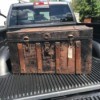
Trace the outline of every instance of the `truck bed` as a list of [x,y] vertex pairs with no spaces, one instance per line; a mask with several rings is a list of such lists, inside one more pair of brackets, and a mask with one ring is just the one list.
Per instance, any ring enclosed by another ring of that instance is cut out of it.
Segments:
[[100,59],[94,58],[93,59],[92,73],[88,75],[66,75],[48,74],[29,74],[25,75],[17,74],[16,75],[10,74],[6,76],[0,77],[0,98],[6,100],[19,99],[19,100],[23,99],[27,100],[32,99],[30,100],[43,99],[55,97],[74,94],[90,91],[97,90],[100,88]]

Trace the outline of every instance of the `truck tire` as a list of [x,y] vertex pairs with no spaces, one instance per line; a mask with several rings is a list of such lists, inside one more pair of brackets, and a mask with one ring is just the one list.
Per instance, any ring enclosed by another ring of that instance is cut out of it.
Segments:
[[97,58],[100,58],[100,43],[99,43],[95,41],[93,41],[93,56]]

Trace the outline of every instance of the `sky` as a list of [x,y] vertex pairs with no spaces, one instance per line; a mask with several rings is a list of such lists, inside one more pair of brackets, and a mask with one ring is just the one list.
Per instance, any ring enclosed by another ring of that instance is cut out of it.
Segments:
[[[9,9],[11,4],[16,3],[18,3],[18,0],[0,0],[0,7],[1,13],[2,13],[7,16]],[[7,20],[3,17],[1,15],[0,18],[0,26],[3,26],[5,21]],[[23,0],[26,1],[30,1],[28,0]]]
[[[10,5],[14,3],[18,3],[18,0],[0,0],[0,9],[3,14],[7,16],[9,9]],[[0,17],[0,26],[3,26],[5,21],[7,20],[1,16]],[[28,0],[22,0],[28,2],[30,1]],[[72,0],[68,0],[66,1],[70,1]]]

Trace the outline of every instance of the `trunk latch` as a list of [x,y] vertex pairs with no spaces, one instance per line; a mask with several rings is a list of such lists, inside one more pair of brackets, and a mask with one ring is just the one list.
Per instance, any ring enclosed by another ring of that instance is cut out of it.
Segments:
[[24,40],[25,45],[25,49],[28,53],[29,49],[29,37],[28,36],[24,36],[23,40]]
[[74,37],[71,33],[69,36],[68,34],[69,44],[71,47],[73,44]]
[[49,33],[44,33],[43,36],[43,38],[47,40],[51,38],[51,34]]

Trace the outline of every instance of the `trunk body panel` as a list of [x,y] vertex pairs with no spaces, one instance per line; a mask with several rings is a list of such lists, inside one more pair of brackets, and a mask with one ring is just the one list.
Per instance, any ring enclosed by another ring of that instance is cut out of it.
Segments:
[[92,36],[93,34],[92,29],[85,26],[64,26],[60,27],[56,27],[38,28],[34,28],[22,29],[17,31],[9,32],[7,34],[8,38],[8,42],[10,50],[11,55],[12,69],[13,73],[48,73],[67,74],[75,74],[89,73],[91,72],[92,58]]

